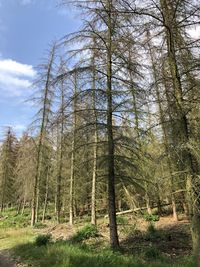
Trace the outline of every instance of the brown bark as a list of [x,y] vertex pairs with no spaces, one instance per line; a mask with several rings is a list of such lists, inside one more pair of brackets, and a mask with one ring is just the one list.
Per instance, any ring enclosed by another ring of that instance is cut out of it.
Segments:
[[72,145],[71,150],[72,148],[71,155],[71,166],[70,183],[70,187],[69,198],[70,196],[69,205],[69,221],[70,225],[73,225],[74,223],[74,200],[74,186],[75,170],[74,172],[75,165],[74,167],[75,161],[75,139],[77,119],[76,111],[77,105],[76,101],[77,95],[77,73],[75,69],[74,76],[74,91],[73,110],[73,132],[72,141]]
[[45,196],[44,205],[42,219],[42,221],[44,224],[46,212],[48,200],[49,188],[49,168],[48,166],[46,177],[46,183]]
[[112,1],[107,1],[108,17],[108,28],[107,51],[107,124],[108,146],[108,199],[109,217],[110,239],[110,243],[112,248],[114,249],[118,249],[119,247],[119,243],[117,229],[116,214],[115,191],[115,172],[114,149],[113,126],[113,114],[112,85],[112,52],[113,54],[112,47],[112,36],[113,32],[112,25]]
[[[60,219],[61,207],[62,203],[61,202],[61,186],[62,178],[63,166],[64,148],[64,122],[65,118],[64,109],[65,102],[64,101],[64,82],[62,78],[61,83],[61,105],[60,109],[61,117],[60,134],[60,143],[58,147],[60,152],[58,166],[57,182],[56,199],[56,208],[57,222],[60,223]],[[61,67],[61,71],[63,68],[63,64],[61,61],[62,66]]]
[[[177,61],[175,45],[175,41],[177,33],[176,29],[176,25],[173,13],[174,13],[173,4],[168,0],[160,0],[162,10],[165,21],[165,31],[167,40],[168,58],[169,65],[174,92],[174,95],[177,114],[177,121],[179,140],[179,146],[183,144],[185,145],[190,141],[189,124],[188,119],[185,112],[184,107],[183,89],[182,86],[179,69]],[[195,262],[198,267],[200,266],[200,258],[199,254],[200,244],[200,230],[199,232],[200,219],[199,204],[200,202],[198,190],[199,184],[196,184],[196,169],[193,163],[193,158],[191,154],[188,150],[184,149],[182,152],[181,164],[179,167],[181,171],[187,171],[187,188],[187,196],[189,205],[189,209],[191,225],[191,229],[193,241],[193,251],[195,259]]]
[[[92,187],[92,191],[91,210],[91,223],[95,225],[96,225],[96,189],[97,171],[97,161],[98,139],[97,124],[97,120],[96,101],[96,79],[95,60],[95,53],[94,53],[92,61],[93,69],[93,84],[92,88],[93,92],[93,108],[94,126],[94,137],[93,156],[93,168]],[[95,44],[95,39],[94,42]]]
[[172,205],[173,217],[175,221],[178,221],[177,209],[176,204],[176,200],[174,194],[175,190],[173,173],[172,168],[172,160],[170,155],[169,146],[167,130],[165,124],[165,115],[162,106],[162,102],[160,94],[160,89],[158,85],[158,74],[157,76],[158,71],[156,67],[155,59],[155,54],[153,53],[153,49],[149,40],[150,39],[149,32],[147,32],[147,36],[148,46],[150,54],[151,63],[153,72],[153,76],[155,84],[155,88],[157,100],[158,107],[159,113],[159,117],[161,124],[163,135],[163,141],[167,155],[167,162],[169,170],[170,178],[170,187],[171,199]]

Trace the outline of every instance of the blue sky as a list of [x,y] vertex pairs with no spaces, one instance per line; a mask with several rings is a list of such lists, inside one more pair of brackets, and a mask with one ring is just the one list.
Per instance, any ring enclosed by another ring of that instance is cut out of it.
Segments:
[[[36,72],[34,69],[40,62],[40,60],[44,55],[49,43],[53,40],[61,38],[66,34],[75,31],[79,28],[80,22],[79,18],[71,8],[59,8],[58,5],[59,0],[0,0],[0,141],[5,126],[12,126],[19,136],[31,122],[36,111],[31,105],[25,102],[32,93],[31,82],[36,77]],[[191,34],[195,36],[200,33],[200,28],[191,30]]]
[[40,62],[40,60],[44,55],[49,43],[53,40],[61,38],[66,34],[77,30],[80,23],[71,8],[58,8],[58,0],[0,0],[0,137],[5,126],[13,126],[18,135],[29,125],[35,112],[31,106],[24,101],[31,95],[31,81],[36,77],[36,72],[34,69]]

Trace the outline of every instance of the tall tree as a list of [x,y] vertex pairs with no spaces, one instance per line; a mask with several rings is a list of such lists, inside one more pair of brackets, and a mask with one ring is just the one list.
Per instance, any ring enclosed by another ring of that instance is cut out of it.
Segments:
[[33,227],[38,218],[39,203],[40,193],[40,183],[42,163],[43,151],[42,147],[43,147],[44,142],[47,137],[47,131],[52,108],[52,103],[54,92],[52,86],[52,82],[54,77],[53,75],[53,71],[55,56],[56,48],[56,44],[54,44],[50,50],[49,55],[47,62],[41,65],[41,69],[40,76],[36,82],[36,85],[41,89],[40,93],[41,97],[39,97],[39,101],[41,108],[38,113],[39,119],[39,134],[37,147],[36,170],[34,181],[33,195],[32,206],[32,213],[31,224]]
[[5,138],[1,148],[0,155],[0,185],[1,195],[0,199],[1,211],[2,212],[6,203],[7,204],[14,202],[15,200],[16,195],[12,193],[14,193],[15,172],[16,160],[17,153],[16,148],[16,138],[12,131],[10,127],[9,127],[5,135]]

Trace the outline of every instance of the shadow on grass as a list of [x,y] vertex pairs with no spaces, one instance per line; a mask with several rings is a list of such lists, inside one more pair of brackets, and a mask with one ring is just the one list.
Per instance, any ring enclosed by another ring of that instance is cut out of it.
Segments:
[[159,229],[155,228],[151,231],[141,232],[139,231],[129,236],[121,242],[121,245],[127,253],[132,253],[141,254],[147,250],[151,247],[158,251],[163,255],[172,261],[175,262],[187,257],[189,258],[192,253],[192,245],[191,236],[188,224],[174,224],[169,226],[160,228]]

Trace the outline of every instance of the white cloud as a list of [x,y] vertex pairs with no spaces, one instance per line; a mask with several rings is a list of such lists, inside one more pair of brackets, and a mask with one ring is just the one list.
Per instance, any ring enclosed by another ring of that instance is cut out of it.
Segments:
[[23,5],[27,5],[32,3],[34,1],[32,0],[20,0],[20,3]]
[[8,59],[4,60],[0,60],[0,73],[3,72],[9,73],[11,74],[23,76],[34,77],[36,73],[32,66],[30,65],[24,64],[14,61],[11,59]]
[[[27,5],[31,4],[35,2],[35,0],[17,0],[17,2],[18,4],[23,5]],[[4,4],[3,0],[0,0],[0,7]],[[13,4],[14,2],[15,4],[16,0],[12,0]]]
[[5,92],[7,92],[9,96],[11,94],[15,96],[20,96],[24,91],[24,89],[26,89],[31,86],[31,80],[35,77],[36,73],[36,72],[31,65],[23,64],[15,61],[11,59],[1,59],[0,57],[0,92],[3,92],[5,96]]

